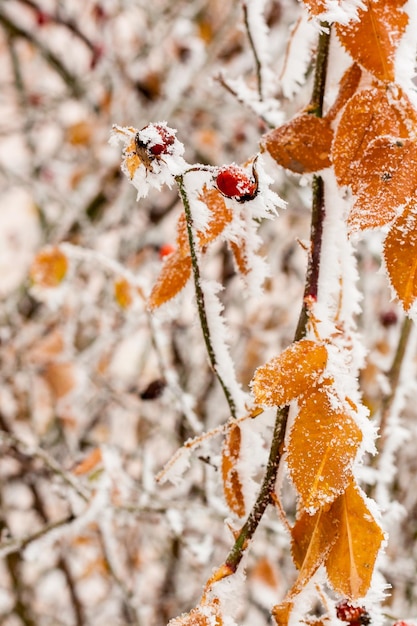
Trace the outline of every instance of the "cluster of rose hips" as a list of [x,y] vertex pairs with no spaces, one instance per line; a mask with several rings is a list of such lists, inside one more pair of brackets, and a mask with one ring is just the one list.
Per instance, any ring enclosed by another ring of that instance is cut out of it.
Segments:
[[[253,164],[251,176],[245,169],[235,164],[230,165],[222,166],[216,170],[215,183],[218,189],[225,197],[233,199],[243,203],[254,199],[258,192],[258,180],[255,168]],[[149,132],[150,126],[145,127],[135,135],[135,151],[137,155],[146,168],[150,168],[155,160],[163,160],[164,155],[171,155],[175,141],[175,133],[168,127],[162,124],[154,124],[152,127],[153,134],[159,135],[159,139],[149,138]]]
[[371,622],[371,618],[369,614],[365,608],[360,606],[355,606],[347,601],[342,601],[337,604],[336,609],[336,613],[338,618],[342,621],[347,623],[351,626],[368,626]]

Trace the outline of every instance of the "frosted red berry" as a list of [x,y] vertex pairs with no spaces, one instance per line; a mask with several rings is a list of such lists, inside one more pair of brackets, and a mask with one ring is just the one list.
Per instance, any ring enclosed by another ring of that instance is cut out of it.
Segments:
[[369,614],[364,607],[359,606],[355,606],[351,604],[347,601],[341,601],[336,607],[336,611],[337,617],[341,620],[351,625],[349,626],[368,626],[371,621]]
[[172,147],[175,142],[175,134],[173,130],[161,124],[155,124],[144,127],[135,135],[135,149],[137,154],[144,164],[149,167],[153,160],[160,158],[164,155],[172,153]]
[[216,184],[218,189],[224,196],[238,200],[240,202],[251,200],[257,195],[258,189],[258,183],[255,176],[250,177],[244,169],[236,165],[230,165],[219,168],[216,178]]
[[394,623],[393,626],[412,626],[409,623],[403,620],[399,620]]

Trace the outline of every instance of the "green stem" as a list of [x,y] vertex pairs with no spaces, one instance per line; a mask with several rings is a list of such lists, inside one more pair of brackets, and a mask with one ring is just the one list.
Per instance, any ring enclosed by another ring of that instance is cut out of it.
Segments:
[[232,417],[237,418],[236,405],[231,393],[218,371],[218,365],[215,352],[211,338],[209,325],[204,298],[204,293],[201,284],[201,278],[196,245],[194,237],[194,230],[192,213],[190,204],[184,181],[184,175],[177,175],[176,180],[183,205],[186,218],[187,231],[190,249],[197,308],[201,327],[208,357],[212,368],[222,388],[228,404]]
[[[278,409],[266,472],[256,501],[249,515],[225,561],[225,565],[232,573],[236,571],[242,558],[248,543],[252,538],[258,526],[267,507],[271,502],[271,496],[274,490],[280,462],[281,461],[288,420],[289,406]],[[321,177],[315,176],[313,180],[313,189],[310,250],[304,294],[304,301],[295,333],[294,341],[299,341],[305,334],[307,329],[308,315],[305,300],[307,296],[317,299],[323,224],[325,214],[324,203],[324,185]],[[322,24],[323,30],[319,37],[312,101],[315,105],[315,114],[321,117],[324,94],[330,38],[330,30],[327,24]]]

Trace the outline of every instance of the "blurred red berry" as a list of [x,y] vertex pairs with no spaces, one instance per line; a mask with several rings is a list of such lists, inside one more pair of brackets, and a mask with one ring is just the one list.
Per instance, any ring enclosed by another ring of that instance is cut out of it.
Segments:
[[394,623],[393,626],[412,626],[409,623],[403,620],[399,620]]
[[162,244],[159,249],[159,255],[160,259],[162,259],[167,256],[171,254],[175,251],[175,249],[171,244],[165,243],[167,244]]
[[387,328],[394,325],[398,322],[398,316],[395,310],[389,310],[380,314],[380,322],[383,327]]
[[216,177],[216,184],[219,190],[224,196],[235,199],[241,202],[252,200],[256,195],[258,191],[258,184],[256,178],[251,178],[244,169],[236,165],[232,164],[232,165],[222,167],[219,170]]

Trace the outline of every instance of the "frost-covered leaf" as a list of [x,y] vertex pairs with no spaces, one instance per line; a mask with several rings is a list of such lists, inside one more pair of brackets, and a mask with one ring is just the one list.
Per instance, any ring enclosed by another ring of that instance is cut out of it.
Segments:
[[319,118],[312,114],[302,113],[291,120],[287,123],[268,133],[263,140],[263,146],[277,163],[283,167],[297,173],[304,173],[318,171],[331,166],[330,155],[333,133],[329,121],[324,118]]
[[332,506],[334,516],[339,522],[339,530],[338,537],[331,549],[326,562],[326,567],[330,583],[336,592],[350,599],[355,599],[365,596],[369,588],[374,568],[375,561],[385,535],[369,510],[357,486],[352,481],[342,495],[336,500]]
[[416,111],[407,96],[398,88],[387,89],[382,86],[363,90],[354,95],[348,102],[342,114],[334,139],[332,147],[332,157],[336,177],[339,185],[348,185],[362,179],[362,160],[367,149],[372,141],[382,135],[391,135],[397,137],[407,137],[417,122]]
[[323,344],[305,339],[292,344],[277,357],[275,357],[256,370],[252,383],[252,390],[257,404],[272,406],[281,406],[285,405],[315,385],[326,367],[327,359],[327,349]]
[[369,147],[364,156],[361,167],[361,181],[355,184],[356,201],[348,218],[348,223],[350,231],[360,230],[379,227],[389,223],[396,217],[397,211],[411,197],[415,194],[417,187],[417,141],[409,139],[396,140],[390,137],[381,137],[374,140]]
[[246,241],[242,240],[237,243],[233,241],[228,242],[234,258],[235,264],[239,272],[243,275],[247,275],[250,270],[248,263],[248,259],[246,253],[246,247],[245,242]]
[[299,572],[293,591],[297,593],[305,586],[317,570],[324,562],[338,535],[339,521],[334,515],[333,508],[328,506],[321,507],[313,516],[304,511],[296,522],[291,531],[292,543],[292,554],[294,562],[297,567]]
[[183,256],[177,251],[168,256],[163,263],[161,271],[149,297],[148,304],[151,309],[157,308],[173,298],[185,287],[191,275],[191,260],[190,256]]
[[245,516],[245,503],[242,484],[237,467],[237,464],[239,460],[241,443],[241,431],[238,424],[232,424],[227,433],[224,443],[222,453],[222,468],[223,488],[226,501],[229,507],[234,513],[240,517]]
[[386,82],[395,81],[395,54],[408,23],[408,16],[402,9],[407,0],[364,0],[366,8],[358,10],[358,20],[352,20],[346,25],[336,24],[336,32],[341,43],[354,60],[379,79]]
[[176,243],[177,243],[178,250],[182,256],[190,256],[190,249],[188,235],[186,217],[183,211],[178,218],[177,227]]
[[216,189],[210,189],[205,186],[199,196],[199,200],[205,203],[210,211],[210,220],[206,230],[198,232],[199,245],[202,247],[214,241],[223,231],[227,224],[231,222],[233,218],[233,214],[232,210],[226,207],[224,198],[220,192]]
[[398,297],[406,311],[410,309],[417,297],[417,200],[413,197],[408,203],[402,214],[396,219],[387,236],[384,243],[384,254],[386,267],[390,281]]
[[[220,612],[220,608],[218,600],[214,599],[211,603],[200,605],[191,610],[189,613],[185,613],[180,616],[169,621],[168,626],[226,626]],[[233,622],[228,619],[228,624],[232,626]]]
[[358,87],[362,74],[361,68],[354,62],[346,71],[340,81],[338,94],[335,101],[325,116],[327,120],[333,120],[347,103],[350,98],[354,95]]
[[30,270],[30,277],[34,284],[43,287],[50,288],[57,287],[66,276],[68,268],[68,259],[58,246],[47,246],[37,254],[32,263]]
[[271,612],[277,626],[287,626],[293,606],[293,602],[289,600],[285,600],[279,604],[274,606]]
[[362,438],[361,431],[350,414],[350,410],[336,395],[331,386],[323,385],[316,388],[309,389],[299,401],[299,412],[294,421],[287,447],[287,462],[290,475],[301,499],[303,507],[314,511],[324,504],[331,502],[343,491],[350,480],[352,465]]

